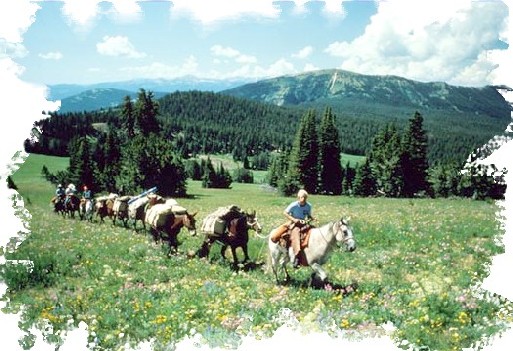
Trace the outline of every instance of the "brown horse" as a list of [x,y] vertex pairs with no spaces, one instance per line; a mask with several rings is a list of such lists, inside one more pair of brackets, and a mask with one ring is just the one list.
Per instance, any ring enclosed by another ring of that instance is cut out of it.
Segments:
[[78,196],[74,195],[68,195],[68,197],[65,202],[64,208],[64,212],[72,218],[76,217],[75,216],[75,212],[79,211],[80,199]]
[[225,252],[229,245],[230,247],[234,261],[233,263],[235,267],[239,264],[236,252],[237,247],[242,248],[244,255],[244,259],[242,263],[246,263],[249,259],[247,246],[249,239],[248,229],[252,229],[259,233],[261,232],[262,228],[258,221],[255,210],[252,213],[248,214],[243,213],[242,216],[232,219],[227,224],[227,233],[220,235],[208,233],[204,242],[198,252],[198,257],[208,257],[211,245],[215,242],[222,243],[221,252],[222,259],[226,259]]
[[65,215],[64,200],[65,200],[63,196],[54,196],[51,200],[52,205],[53,203],[54,212],[56,213],[60,213],[64,216]]
[[112,219],[114,215],[113,207],[114,203],[114,199],[107,198],[105,197],[100,197],[102,198],[97,198],[95,201],[95,216],[96,220],[99,216],[100,218],[100,222],[103,223],[105,217],[108,217]]
[[156,204],[162,204],[166,202],[166,199],[160,196],[153,195],[149,195],[138,199],[128,205],[128,216],[131,221],[132,219],[133,229],[137,231],[137,227],[136,225],[138,220],[142,222],[144,230],[146,230],[146,226],[145,219],[147,210]]
[[192,236],[196,235],[196,220],[194,217],[198,213],[190,214],[186,211],[183,213],[175,213],[171,212],[167,214],[162,224],[156,225],[153,223],[149,223],[146,219],[146,221],[150,226],[150,231],[156,243],[161,240],[167,242],[169,247],[168,256],[173,252],[177,252],[178,242],[177,235],[184,226]]

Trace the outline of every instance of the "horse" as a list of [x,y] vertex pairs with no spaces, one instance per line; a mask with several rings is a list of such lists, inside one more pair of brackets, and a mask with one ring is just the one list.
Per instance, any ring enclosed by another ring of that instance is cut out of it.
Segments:
[[81,198],[79,208],[79,213],[81,220],[87,219],[91,223],[93,219],[93,210],[94,206],[93,205],[93,201],[90,199]]
[[64,198],[61,196],[54,196],[51,200],[52,205],[53,203],[53,208],[55,213],[61,213],[64,217],[65,211],[64,202]]
[[117,218],[118,219],[122,221],[125,228],[126,226],[127,228],[127,223],[129,218],[128,213],[128,202],[131,198],[131,196],[121,196],[123,197],[118,197],[114,200],[112,221],[114,225]]
[[[301,265],[308,266],[314,271],[311,282],[318,279],[322,282],[326,282],[327,274],[322,267],[328,258],[335,245],[340,244],[344,244],[347,252],[353,252],[356,248],[356,242],[353,236],[352,228],[349,226],[348,221],[343,218],[339,220],[330,222],[320,227],[310,229],[310,232],[307,245],[303,250],[304,256]],[[289,282],[290,278],[286,265],[288,262],[293,261],[294,255],[292,247],[284,248],[279,241],[276,243],[271,240],[275,228],[269,235],[268,244],[270,261],[277,284],[279,284],[278,273],[278,267],[281,266],[285,273],[285,282]]]
[[233,263],[235,267],[238,266],[238,258],[236,252],[237,247],[242,248],[244,255],[244,259],[242,263],[246,263],[249,259],[247,246],[249,239],[248,229],[252,229],[258,233],[262,232],[262,228],[258,221],[255,210],[249,214],[242,213],[242,216],[234,218],[228,221],[227,228],[228,233],[221,235],[207,233],[205,240],[197,253],[199,257],[208,257],[211,245],[215,242],[222,243],[221,252],[222,259],[226,259],[225,252],[229,245],[230,246],[234,262]]
[[102,196],[95,199],[95,216],[96,220],[99,216],[100,218],[100,222],[103,223],[105,217],[108,217],[112,219],[114,215],[113,207],[114,205],[114,201],[117,196],[118,195],[112,194],[108,196]]
[[[128,218],[132,221],[133,229],[137,231],[137,220],[141,221],[143,226],[144,230],[146,230],[146,225],[145,221],[146,211],[154,205],[163,203],[170,202],[170,199],[166,200],[166,199],[162,197],[157,195],[152,194],[140,198],[132,202],[128,206]],[[176,204],[178,203],[174,200],[173,200]]]
[[167,242],[169,247],[168,256],[170,255],[172,251],[177,252],[178,243],[177,236],[183,227],[186,228],[191,236],[196,235],[196,221],[195,217],[197,213],[191,214],[186,210],[179,212],[166,211],[161,214],[157,214],[162,208],[162,206],[166,207],[166,204],[158,204],[151,207],[146,213],[145,222],[149,225],[151,234],[155,242],[159,242],[161,240]]
[[70,216],[72,218],[76,217],[75,216],[75,212],[79,211],[80,198],[78,196],[74,195],[68,195],[68,198],[66,202],[65,200],[64,212]]

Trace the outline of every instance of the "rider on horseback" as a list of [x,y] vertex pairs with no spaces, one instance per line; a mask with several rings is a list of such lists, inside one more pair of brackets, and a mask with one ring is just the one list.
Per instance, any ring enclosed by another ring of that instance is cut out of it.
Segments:
[[62,184],[58,184],[56,189],[55,194],[59,200],[63,199],[65,196],[65,190]]
[[290,241],[295,255],[294,264],[293,262],[294,268],[299,267],[299,258],[301,253],[300,240],[300,228],[306,226],[307,221],[314,220],[312,213],[312,206],[307,200],[308,194],[306,190],[302,189],[298,191],[297,196],[298,200],[293,202],[288,205],[284,212],[285,217],[289,220],[287,223],[283,224],[276,230],[271,239],[274,242],[278,242],[282,235],[290,231]]
[[70,201],[72,196],[75,196],[76,192],[76,188],[74,184],[70,183],[66,189],[65,192],[66,199],[65,200],[65,206],[67,207]]
[[86,201],[90,200],[88,201],[92,200],[92,193],[90,189],[88,189],[87,185],[84,185],[83,188],[82,198],[86,200]]

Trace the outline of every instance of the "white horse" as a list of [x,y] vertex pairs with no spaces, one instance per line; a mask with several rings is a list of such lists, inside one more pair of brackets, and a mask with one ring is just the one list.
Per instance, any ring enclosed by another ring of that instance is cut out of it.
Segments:
[[90,199],[81,199],[79,206],[79,214],[81,219],[87,219],[88,221],[92,222],[93,218],[93,201]]
[[[317,278],[324,282],[326,281],[327,275],[322,266],[327,260],[335,245],[340,244],[344,244],[347,251],[351,252],[356,249],[356,244],[351,227],[348,224],[347,220],[341,218],[341,220],[329,223],[317,228],[312,228],[307,246],[303,250],[307,264],[311,267],[314,272],[312,279]],[[268,239],[269,254],[274,275],[277,283],[279,283],[278,274],[278,267],[281,266],[285,273],[286,281],[291,280],[286,265],[289,262],[293,261],[294,256],[293,247],[285,248],[278,243],[274,243],[271,239],[273,232],[271,232]]]

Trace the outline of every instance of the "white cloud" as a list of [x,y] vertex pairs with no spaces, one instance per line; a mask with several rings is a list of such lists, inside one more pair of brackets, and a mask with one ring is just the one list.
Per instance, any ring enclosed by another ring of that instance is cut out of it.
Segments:
[[16,43],[6,42],[4,39],[0,38],[0,58],[20,58],[26,56],[28,52],[24,45],[20,43]]
[[311,55],[313,51],[313,47],[311,46],[307,46],[303,48],[296,53],[292,54],[292,57],[303,59],[304,59]]
[[349,1],[347,0],[324,0],[325,6],[324,4],[323,12],[328,15],[330,16],[345,17],[346,13],[343,7],[343,2]]
[[[239,51],[230,47],[224,47],[220,45],[213,45],[210,50],[212,54],[216,57],[227,58],[231,59],[238,63],[245,64],[254,64],[258,62],[257,58],[253,56],[240,53]],[[219,60],[215,62],[220,62]]]
[[21,43],[23,34],[35,20],[35,13],[40,9],[39,5],[29,0],[2,0],[0,3],[0,39],[4,39],[6,42],[13,43]]
[[39,57],[44,59],[47,60],[59,60],[63,58],[63,57],[62,53],[57,51],[58,52],[54,52],[42,53],[38,54]]
[[221,21],[238,19],[244,17],[252,17],[275,18],[279,16],[280,12],[273,1],[255,0],[246,0],[242,1],[238,0],[208,1],[200,0],[172,0],[173,5],[171,11],[172,16],[182,17],[183,16],[190,16],[195,20],[200,22],[204,25],[210,25]]
[[156,79],[161,78],[166,79],[170,79],[188,75],[198,75],[198,66],[197,59],[191,55],[180,65],[171,65],[160,62],[154,62],[148,65],[132,67],[126,67],[119,69],[128,74],[132,77]]
[[483,85],[491,83],[491,74],[496,67],[485,55],[496,46],[508,12],[506,6],[500,2],[473,2],[465,1],[445,2],[411,2],[395,1],[393,2],[378,2],[378,13],[373,16],[363,35],[350,42],[334,42],[325,49],[328,54],[342,58],[340,68],[367,74],[392,74],[423,81],[438,80],[460,85]]
[[295,14],[299,15],[304,14],[308,12],[308,8],[306,7],[306,3],[319,2],[324,4],[322,11],[325,16],[340,19],[345,18],[346,12],[343,6],[343,2],[355,1],[353,0],[295,0],[291,1],[296,5],[293,10]]
[[303,72],[307,72],[312,71],[319,70],[319,67],[314,65],[310,63],[307,63],[303,68]]
[[86,30],[93,25],[95,19],[102,14],[100,4],[102,2],[111,3],[111,9],[105,13],[109,14],[114,14],[116,18],[121,21],[131,21],[139,19],[142,13],[141,8],[137,0],[111,0],[107,1],[99,0],[63,0],[62,12],[67,19],[69,24],[80,30]]
[[102,42],[97,43],[96,45],[98,53],[108,56],[122,56],[132,58],[142,58],[147,57],[145,53],[138,52],[130,42],[128,38],[124,36],[104,36]]
[[139,0],[110,0],[114,13],[118,19],[122,21],[132,21],[136,20],[140,18],[142,14],[142,10],[139,4]]
[[80,28],[87,28],[92,25],[93,21],[99,13],[100,9],[99,2],[100,4],[101,0],[63,0],[64,3],[62,8],[62,12],[67,19],[70,24],[76,25]]

